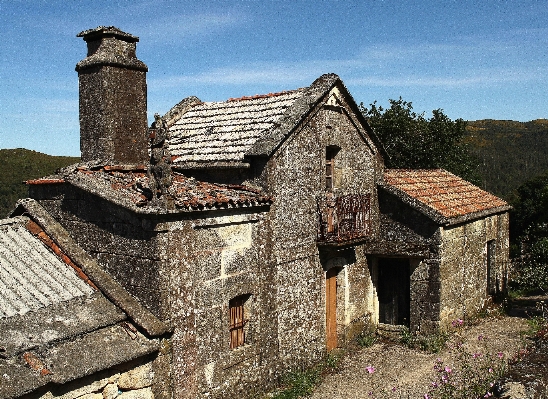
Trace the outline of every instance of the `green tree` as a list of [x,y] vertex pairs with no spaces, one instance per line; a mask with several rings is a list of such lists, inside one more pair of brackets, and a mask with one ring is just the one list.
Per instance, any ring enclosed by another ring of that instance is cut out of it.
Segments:
[[520,186],[514,193],[510,201],[513,207],[511,214],[511,224],[510,228],[511,236],[513,241],[522,240],[526,237],[534,239],[548,237],[548,170],[546,172],[536,177],[529,180]]
[[511,201],[513,207],[510,220],[510,233],[515,269],[514,283],[518,288],[530,290],[539,289],[548,290],[548,171],[543,174],[527,181],[516,190]]
[[423,113],[418,114],[413,111],[412,103],[404,101],[401,97],[397,100],[389,100],[390,108],[384,109],[375,102],[368,107],[360,104],[361,111],[382,142],[389,156],[387,166],[393,168],[425,169],[442,168],[475,183],[479,182],[479,176],[477,172],[477,164],[471,155],[464,140],[466,135],[466,122],[460,119],[454,121],[447,117],[440,108],[432,112],[432,117],[427,119]]

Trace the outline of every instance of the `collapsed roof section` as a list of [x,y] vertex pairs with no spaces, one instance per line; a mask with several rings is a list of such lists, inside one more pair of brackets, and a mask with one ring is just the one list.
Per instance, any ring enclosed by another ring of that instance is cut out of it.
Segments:
[[[226,209],[270,206],[273,201],[272,197],[266,196],[260,191],[246,186],[218,184],[199,181],[176,172],[172,172],[172,182],[164,196],[164,201],[153,201],[154,197],[151,189],[150,176],[144,166],[91,166],[85,164],[71,166],[61,170],[57,176],[27,181],[29,185],[69,183],[85,191],[89,192],[139,214],[161,214]],[[166,206],[166,201],[173,203],[172,207]]]

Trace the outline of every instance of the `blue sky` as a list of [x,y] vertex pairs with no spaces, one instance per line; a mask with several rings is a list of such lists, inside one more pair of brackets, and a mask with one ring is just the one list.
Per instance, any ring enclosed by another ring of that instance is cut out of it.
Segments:
[[0,148],[22,147],[54,155],[79,155],[78,80],[74,67],[86,54],[86,43],[75,34],[90,28],[113,25],[140,38],[137,48],[137,56],[148,65],[148,103],[149,121],[155,112],[163,114],[185,97],[195,95],[205,102],[307,86],[323,73],[334,72],[341,77],[357,102],[387,104],[390,98],[412,101],[415,111],[429,113],[441,107],[451,119],[510,119],[524,121],[548,117],[548,8],[545,1],[475,0],[437,1],[431,0],[293,1],[271,0],[215,1],[109,0],[80,1],[0,0]]

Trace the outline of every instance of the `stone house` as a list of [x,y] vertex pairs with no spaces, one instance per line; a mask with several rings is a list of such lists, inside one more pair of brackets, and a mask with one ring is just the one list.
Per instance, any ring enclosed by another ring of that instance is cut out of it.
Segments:
[[146,66],[135,55],[137,38],[112,27],[101,27],[80,33],[88,45],[88,56],[77,65],[80,85],[81,163],[59,171],[56,175],[28,182],[30,199],[20,202],[12,216],[54,222],[88,262],[78,265],[95,285],[95,272],[115,285],[118,295],[132,301],[129,307],[105,294],[155,349],[146,355],[155,375],[150,390],[156,398],[247,397],[274,386],[284,372],[314,364],[336,347],[343,346],[370,325],[388,329],[404,325],[414,332],[429,333],[480,311],[495,293],[504,289],[508,255],[508,204],[444,170],[385,170],[385,151],[338,75],[324,74],[306,88],[206,103],[195,97],[185,98],[147,129]]

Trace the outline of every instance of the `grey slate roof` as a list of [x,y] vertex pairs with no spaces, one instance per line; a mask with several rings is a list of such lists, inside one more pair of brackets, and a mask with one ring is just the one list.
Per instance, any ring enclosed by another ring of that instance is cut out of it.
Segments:
[[165,116],[169,126],[169,137],[168,144],[172,157],[174,166],[184,169],[207,167],[249,167],[247,156],[270,156],[275,150],[299,125],[314,107],[327,96],[330,90],[336,86],[341,90],[376,146],[382,151],[382,146],[360,112],[355,102],[337,74],[325,74],[316,79],[309,87],[277,93],[232,99],[222,102],[202,102],[195,97],[190,97],[182,101],[168,112]]
[[202,162],[206,161],[226,162],[243,161],[245,155],[251,148],[256,141],[263,137],[266,131],[278,125],[285,113],[305,91],[303,88],[291,91],[260,96],[231,99],[224,102],[207,102],[196,105],[180,117],[171,127],[169,145],[170,151],[176,163],[187,162]]
[[93,293],[93,289],[83,280],[78,277],[74,270],[55,255],[40,241],[33,236],[24,226],[25,218],[14,218],[0,221],[0,318],[10,317],[17,314],[22,315],[32,310],[36,310],[57,303]]

